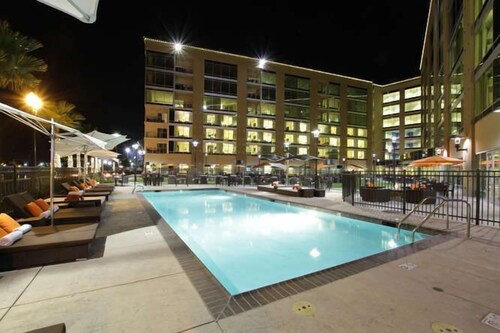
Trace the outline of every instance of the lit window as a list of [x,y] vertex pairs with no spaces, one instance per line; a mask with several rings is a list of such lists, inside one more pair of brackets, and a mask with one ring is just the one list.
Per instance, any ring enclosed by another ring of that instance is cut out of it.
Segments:
[[357,151],[357,158],[360,159],[365,159],[365,151]]
[[176,135],[178,137],[190,137],[190,127],[181,126],[177,126],[176,131],[177,132]]
[[417,87],[409,88],[405,90],[404,95],[405,93],[405,99],[408,99],[421,96],[421,87],[419,86]]
[[422,123],[421,122],[421,114],[414,114],[416,115],[405,116],[405,125],[418,124]]
[[355,146],[355,142],[354,144],[355,140],[353,139],[348,139],[347,142],[347,146],[349,147],[353,147]]
[[299,135],[298,138],[298,143],[301,144],[308,144],[308,136],[306,135]]
[[383,97],[383,103],[387,103],[395,101],[397,101],[400,99],[400,95],[399,91],[395,91],[397,92],[388,93],[384,94]]
[[348,129],[347,127],[347,135],[350,136],[354,136],[355,134],[355,128],[353,128],[349,127]]
[[353,150],[347,150],[347,157],[351,159],[353,159],[355,156],[355,151]]
[[224,140],[234,140],[234,131],[232,130],[224,130]]
[[266,119],[264,120],[263,121],[263,128],[267,129],[271,129],[274,128],[274,121]]
[[330,137],[332,138],[329,138],[330,144],[331,146],[335,146],[335,147],[339,146],[339,142],[340,142],[339,138],[334,137]]
[[293,142],[295,142],[294,139],[294,135],[292,134],[285,134],[285,142],[295,143]]
[[273,134],[269,132],[264,132],[263,135],[263,141],[268,142],[269,142],[269,143],[274,141],[273,138]]
[[392,105],[388,105],[383,107],[383,115],[387,115],[396,114],[400,112],[400,109],[399,104],[394,104]]
[[358,136],[363,137],[367,137],[367,131],[366,129],[358,128]]
[[405,112],[414,111],[422,110],[421,109],[421,101],[419,100],[415,101],[405,103]]
[[301,155],[307,155],[308,153],[308,148],[306,147],[299,147],[298,150],[298,154]]
[[300,132],[304,132],[308,131],[308,124],[306,123],[301,122],[300,124],[299,122],[299,130]]
[[357,147],[360,148],[366,148],[366,140],[364,140],[358,139],[357,142]]
[[399,117],[393,117],[391,118],[383,119],[383,126],[384,128],[389,127],[398,126],[400,125],[400,121]]

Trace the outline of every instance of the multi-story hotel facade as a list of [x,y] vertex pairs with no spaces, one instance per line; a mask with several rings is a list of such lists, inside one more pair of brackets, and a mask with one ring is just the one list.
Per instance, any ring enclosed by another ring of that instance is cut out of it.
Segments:
[[500,0],[431,0],[421,63],[423,103],[423,119],[424,147],[442,147],[455,157],[463,158],[467,169],[481,168],[499,170],[500,142],[500,16]]
[[319,156],[333,165],[346,166],[352,164],[370,167],[373,148],[368,138],[372,136],[373,98],[373,83],[369,81],[237,55],[189,46],[176,49],[176,44],[145,38],[146,62],[145,85],[145,161],[149,166],[172,165],[184,171],[188,168],[203,172],[206,165],[217,165],[220,172],[233,173],[237,165],[257,165],[260,159],[275,154],[285,156],[286,154]]
[[[260,159],[273,154],[310,155],[319,156],[333,166],[348,167],[352,165],[370,168],[387,160],[409,160],[412,153],[422,148],[421,127],[421,96],[420,77],[385,85],[377,85],[369,81],[242,56],[188,46],[176,51],[173,43],[145,38],[146,59],[145,106],[145,138],[146,162],[150,165],[169,165],[184,169],[195,167],[200,172],[205,172],[205,165],[217,166],[226,172],[233,172],[235,165],[252,165],[260,163]],[[320,131],[317,139],[313,133],[315,129]]]

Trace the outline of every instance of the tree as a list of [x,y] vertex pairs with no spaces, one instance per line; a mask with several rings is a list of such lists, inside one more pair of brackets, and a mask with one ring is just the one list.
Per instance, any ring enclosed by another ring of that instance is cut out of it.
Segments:
[[42,108],[40,116],[46,119],[50,119],[52,118],[57,122],[64,125],[78,129],[82,126],[82,122],[86,119],[83,115],[74,111],[75,105],[72,104],[65,101],[60,101],[56,102],[47,102]]
[[9,89],[15,91],[19,91],[23,89],[33,88],[38,85],[40,81],[35,75],[37,73],[46,72],[47,66],[44,61],[29,54],[43,46],[40,42],[20,34],[11,30],[8,22],[0,20],[0,87]]

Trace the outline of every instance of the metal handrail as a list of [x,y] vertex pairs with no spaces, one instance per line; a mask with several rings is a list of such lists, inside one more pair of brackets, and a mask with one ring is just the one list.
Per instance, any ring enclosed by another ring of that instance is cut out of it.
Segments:
[[[442,206],[445,204],[447,205],[450,202],[462,202],[466,204],[468,209],[467,210],[467,227],[466,238],[470,238],[470,231],[471,227],[470,225],[471,209],[471,204],[463,199],[450,199],[439,196],[434,196],[436,197],[431,196],[423,199],[398,223],[398,228],[397,235],[398,239],[400,235],[400,229],[403,222],[411,215],[423,204],[429,199],[438,199],[443,201],[438,205],[428,214],[426,216],[412,231],[412,242],[414,242],[415,234],[418,229]],[[449,215],[447,209],[446,216],[446,229],[449,229]]]

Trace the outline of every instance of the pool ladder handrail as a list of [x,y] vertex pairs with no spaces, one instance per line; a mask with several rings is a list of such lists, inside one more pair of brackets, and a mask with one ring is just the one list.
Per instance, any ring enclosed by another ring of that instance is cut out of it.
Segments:
[[[465,200],[461,199],[450,199],[439,196],[431,196],[423,199],[398,223],[397,238],[399,238],[400,234],[400,229],[403,222],[407,219],[422,205],[429,199],[435,199],[442,200],[431,212],[427,214],[425,218],[412,230],[412,242],[414,242],[415,236],[416,231],[440,208],[444,205],[450,202],[464,202],[467,206],[467,227],[466,238],[471,238],[470,234],[470,230],[471,226],[470,225],[471,207],[470,203]],[[449,217],[448,210],[446,210],[446,229],[449,229]]]

